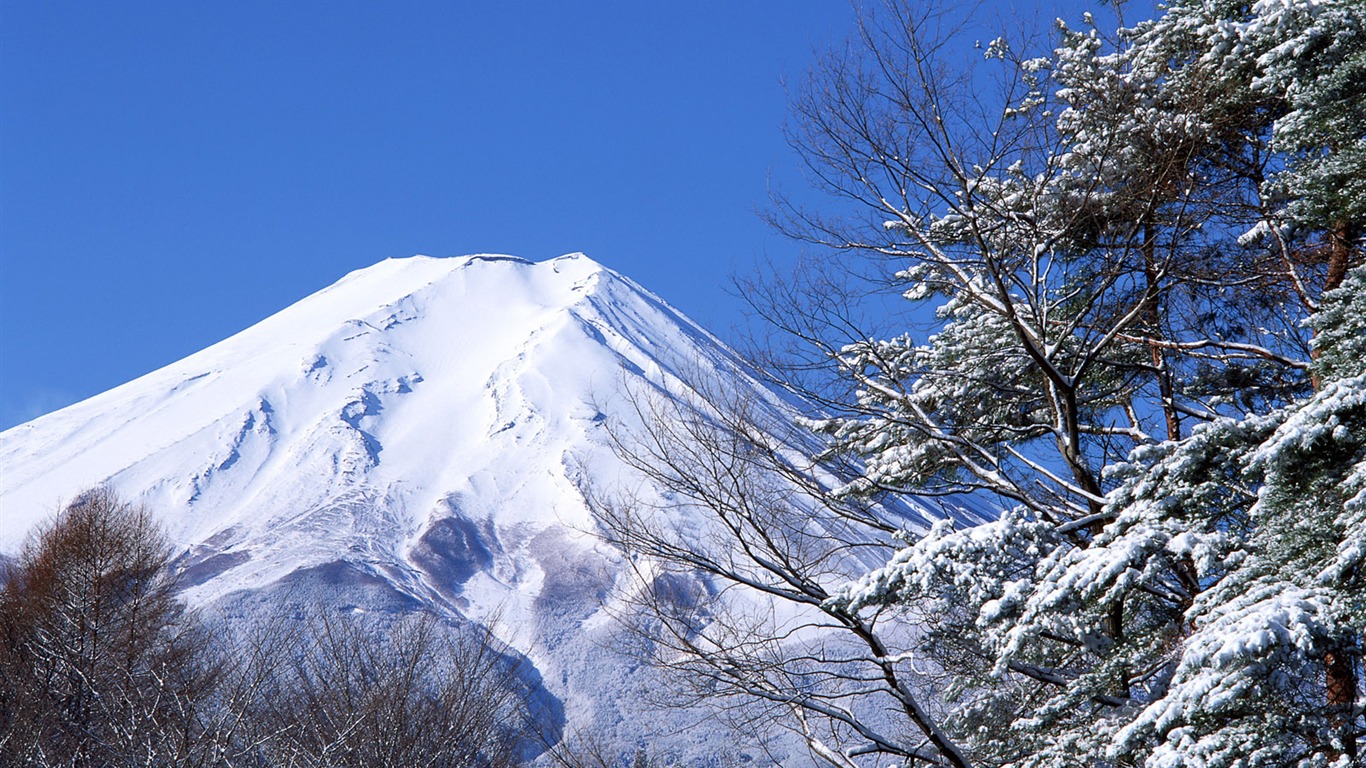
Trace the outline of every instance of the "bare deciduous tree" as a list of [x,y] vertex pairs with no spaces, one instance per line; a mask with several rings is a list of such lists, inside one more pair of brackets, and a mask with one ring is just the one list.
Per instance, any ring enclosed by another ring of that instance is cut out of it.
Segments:
[[526,759],[529,717],[517,666],[488,631],[476,627],[458,633],[425,613],[394,620],[385,629],[318,609],[308,622],[282,611],[213,632],[178,600],[167,541],[146,510],[120,502],[108,489],[85,492],[25,546],[0,587],[0,766],[131,768],[138,766],[354,766],[511,768]]
[[209,722],[212,692],[222,682],[225,665],[198,623],[174,596],[174,581],[166,570],[170,547],[145,510],[124,504],[105,488],[85,492],[29,541],[8,574],[0,598],[0,754],[13,764],[67,766],[194,765],[209,761],[216,749]]
[[884,560],[894,550],[892,535],[911,520],[856,499],[838,498],[830,493],[840,477],[805,457],[813,444],[791,421],[791,414],[775,403],[711,391],[691,399],[642,391],[633,400],[643,431],[615,433],[618,453],[663,494],[594,496],[591,500],[605,538],[631,555],[637,586],[620,617],[652,662],[670,671],[668,696],[677,706],[722,706],[738,728],[762,735],[781,727],[795,732],[815,754],[836,765],[851,766],[850,756],[880,754],[912,763],[968,765],[940,724],[933,685],[912,671],[916,637],[901,620],[846,611],[828,602],[836,589],[859,571]]
[[354,618],[319,612],[309,620],[303,643],[275,682],[276,690],[256,717],[270,732],[263,740],[271,764],[306,767],[321,766],[460,768],[473,765],[501,768],[519,765],[525,753],[528,716],[515,664],[499,650],[490,632],[476,627],[457,634],[425,613],[400,619],[382,632]]

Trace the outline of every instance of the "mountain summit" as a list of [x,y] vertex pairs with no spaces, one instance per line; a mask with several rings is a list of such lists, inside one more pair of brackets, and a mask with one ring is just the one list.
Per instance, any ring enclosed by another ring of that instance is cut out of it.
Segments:
[[363,269],[219,344],[89,400],[0,434],[0,502],[7,511],[0,532],[0,552],[14,552],[28,529],[81,488],[102,481],[158,510],[176,542],[213,541],[224,553],[252,549],[231,581],[216,580],[212,594],[280,575],[271,565],[291,568],[363,549],[382,559],[405,553],[432,521],[457,512],[471,519],[495,515],[502,525],[590,524],[569,477],[577,465],[601,453],[600,422],[626,380],[641,377],[662,383],[678,364],[710,363],[738,371],[737,361],[720,343],[656,297],[584,256],[575,254],[539,263],[506,256],[391,259]]
[[13,555],[29,531],[84,488],[105,482],[126,499],[143,502],[157,515],[179,548],[189,602],[235,610],[288,588],[358,612],[433,608],[450,617],[483,623],[529,660],[568,723],[626,743],[642,734],[631,664],[610,652],[612,626],[602,606],[627,569],[622,554],[598,541],[584,489],[629,481],[631,474],[612,452],[604,423],[634,420],[629,391],[682,392],[685,376],[784,407],[723,344],[654,295],[578,253],[538,263],[503,255],[391,259],[357,272],[221,343],[96,397],[0,433],[0,554]]

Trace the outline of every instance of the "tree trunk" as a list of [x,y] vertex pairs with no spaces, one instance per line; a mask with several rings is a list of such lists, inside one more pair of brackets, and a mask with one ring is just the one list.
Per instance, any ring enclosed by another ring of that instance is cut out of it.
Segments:
[[1324,664],[1326,671],[1327,702],[1333,729],[1340,734],[1343,744],[1343,753],[1354,762],[1359,758],[1354,727],[1354,711],[1357,686],[1356,659],[1348,647],[1340,647],[1324,654]]
[[1328,265],[1325,277],[1324,291],[1332,290],[1340,286],[1345,278],[1349,265],[1357,228],[1349,222],[1343,221],[1334,225],[1329,234],[1329,242]]
[[[1341,735],[1345,755],[1355,762],[1358,756],[1353,714],[1357,689],[1356,659],[1350,644],[1345,644],[1324,654],[1326,697],[1333,729]],[[1340,287],[1348,271],[1357,229],[1349,222],[1337,222],[1329,232],[1328,262],[1324,286],[1324,292]],[[1313,382],[1316,390],[1323,385],[1316,375]],[[1320,350],[1314,349],[1311,356],[1317,359]]]

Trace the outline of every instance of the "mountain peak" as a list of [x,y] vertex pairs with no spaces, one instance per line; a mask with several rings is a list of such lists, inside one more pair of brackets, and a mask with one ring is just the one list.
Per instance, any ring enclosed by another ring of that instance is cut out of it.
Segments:
[[[381,495],[441,483],[432,456],[452,457],[478,448],[507,424],[572,419],[577,414],[596,415],[591,398],[616,389],[626,369],[662,371],[677,357],[727,358],[724,348],[660,300],[580,253],[538,262],[493,253],[451,258],[416,257],[386,260],[350,275],[218,344],[96,397],[0,434],[0,459],[6,467],[0,490],[7,521],[0,529],[0,553],[14,552],[29,528],[82,488],[105,481],[164,510],[173,536],[187,544],[239,524],[245,514],[260,533],[261,513],[247,514],[272,481],[293,487],[290,475],[326,476],[311,505],[361,486]],[[445,489],[425,493],[433,505]],[[526,414],[510,413],[514,406],[532,409]]]
[[633,393],[684,393],[697,379],[748,401],[787,408],[781,396],[763,386],[723,344],[657,297],[579,253],[535,263],[514,256],[484,255],[390,259],[358,271],[222,342],[110,391],[0,434],[0,555],[14,554],[29,531],[79,491],[102,482],[156,514],[179,550],[185,597],[194,604],[241,611],[274,595],[307,595],[333,606],[381,612],[425,607],[453,620],[482,622],[528,658],[559,699],[580,706],[579,722],[633,744],[644,722],[634,704],[644,693],[609,695],[608,691],[649,684],[609,651],[611,627],[603,608],[630,571],[621,553],[598,541],[585,486],[602,490],[639,477],[613,452],[604,425],[639,423]]

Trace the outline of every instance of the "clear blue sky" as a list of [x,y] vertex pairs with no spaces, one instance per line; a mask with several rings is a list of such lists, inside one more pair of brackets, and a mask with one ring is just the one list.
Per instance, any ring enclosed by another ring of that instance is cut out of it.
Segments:
[[781,80],[800,78],[816,49],[846,37],[854,14],[843,0],[706,0],[690,2],[52,2],[3,0],[0,17],[0,429],[102,391],[210,345],[357,269],[390,256],[507,252],[537,260],[579,250],[632,277],[706,324],[725,327],[739,314],[725,290],[726,275],[762,254],[791,250],[754,215],[766,202],[770,173],[801,185],[781,132],[787,102]]
[[769,184],[799,190],[802,179],[782,133],[787,97],[781,82],[800,80],[816,50],[841,41],[852,31],[853,11],[844,0],[695,0],[691,2],[116,2],[0,1],[0,429],[125,382],[218,341],[361,267],[391,256],[506,252],[537,260],[579,250],[632,277],[721,334],[741,316],[738,301],[726,294],[727,275],[765,257],[788,260],[798,249],[771,232],[754,212],[767,204]]

